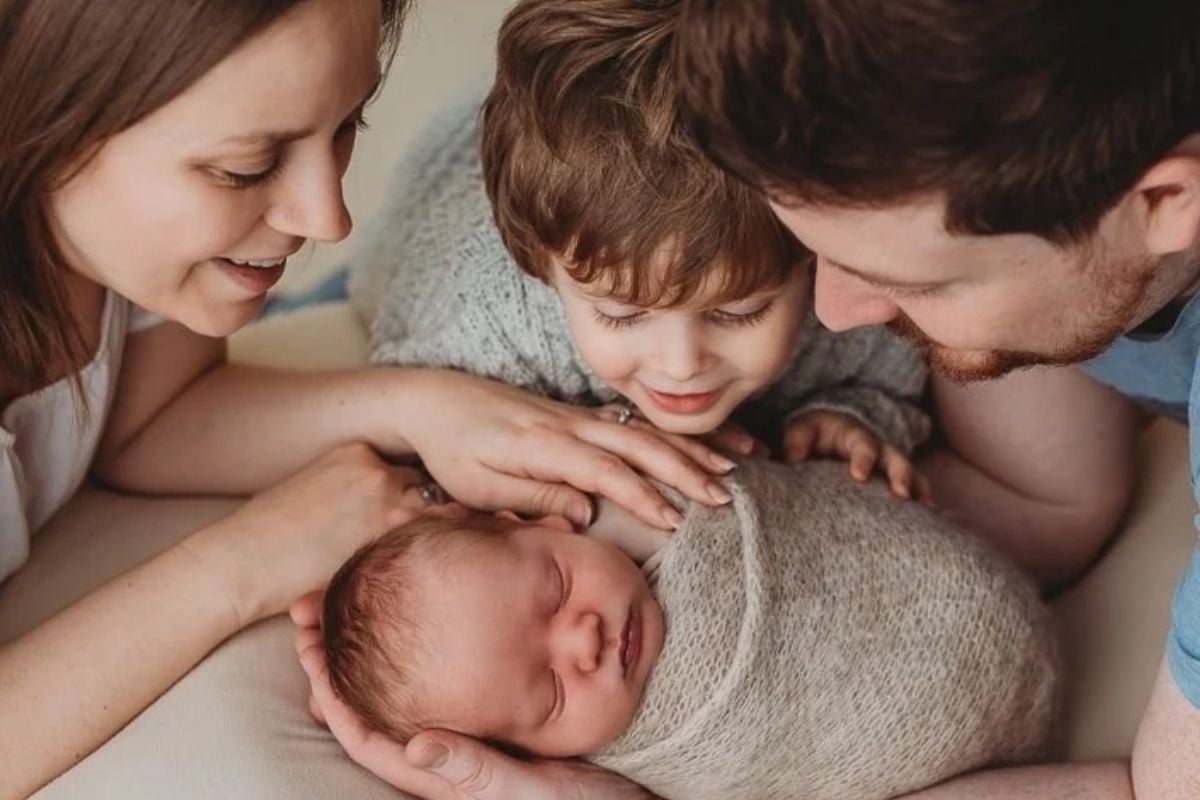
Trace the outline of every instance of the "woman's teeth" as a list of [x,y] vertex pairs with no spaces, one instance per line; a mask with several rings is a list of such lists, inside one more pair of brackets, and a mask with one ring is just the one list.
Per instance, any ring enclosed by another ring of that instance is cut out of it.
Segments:
[[238,266],[248,266],[258,268],[272,268],[281,265],[286,261],[286,257],[267,260],[243,260],[232,258],[225,259]]

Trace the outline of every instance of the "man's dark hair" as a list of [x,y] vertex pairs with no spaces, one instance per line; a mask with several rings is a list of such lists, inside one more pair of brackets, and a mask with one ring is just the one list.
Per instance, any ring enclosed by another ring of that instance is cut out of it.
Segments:
[[947,230],[970,234],[1032,233],[1061,244],[1084,240],[1152,165],[1200,127],[1200,2],[1193,0],[784,0],[684,0],[677,50],[683,112],[705,150],[724,167],[783,201],[869,207],[929,194],[945,196]]

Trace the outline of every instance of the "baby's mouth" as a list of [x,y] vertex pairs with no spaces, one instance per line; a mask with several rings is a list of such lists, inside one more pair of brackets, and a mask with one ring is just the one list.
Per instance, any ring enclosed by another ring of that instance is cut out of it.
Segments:
[[620,657],[624,676],[628,677],[636,664],[641,650],[641,644],[642,628],[641,623],[632,608],[621,636]]

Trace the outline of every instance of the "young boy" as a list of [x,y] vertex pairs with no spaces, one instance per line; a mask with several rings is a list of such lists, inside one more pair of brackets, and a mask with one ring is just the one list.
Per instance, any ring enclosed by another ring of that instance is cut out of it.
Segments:
[[[672,7],[617,0],[524,0],[513,9],[501,29],[496,82],[483,108],[481,158],[476,103],[444,116],[411,157],[351,274],[351,298],[372,324],[372,354],[377,363],[447,366],[502,380],[551,397],[591,405],[630,402],[642,419],[670,433],[709,434],[731,418],[749,428],[789,462],[820,454],[841,457],[860,481],[879,468],[900,497],[925,494],[907,456],[928,435],[928,421],[917,405],[927,377],[921,353],[882,328],[835,335],[821,328],[810,311],[809,257],[785,231],[762,199],[709,164],[681,128],[674,107],[675,75],[669,53],[676,13]],[[714,504],[729,500],[714,483]]]
[[[452,730],[543,757],[586,756],[668,798],[695,800],[735,797],[883,800],[988,764],[1028,760],[1041,755],[1055,710],[1057,663],[1050,619],[1028,580],[990,550],[920,504],[900,502],[879,487],[847,481],[842,467],[826,463],[795,467],[749,459],[727,483],[735,500],[725,507],[681,506],[685,522],[668,541],[626,516],[577,536],[563,519],[526,522],[453,510],[413,522],[358,552],[335,576],[326,594],[323,627],[331,680],[342,697],[372,726],[402,741],[429,727]],[[608,540],[619,534],[659,543],[642,570]]]

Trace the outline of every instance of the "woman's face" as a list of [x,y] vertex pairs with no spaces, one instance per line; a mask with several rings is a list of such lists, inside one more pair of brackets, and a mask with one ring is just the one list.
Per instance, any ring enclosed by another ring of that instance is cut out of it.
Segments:
[[311,239],[332,243],[346,237],[352,225],[343,199],[341,180],[351,156],[363,107],[379,81],[380,4],[378,0],[306,0],[274,25],[247,42],[169,104],[105,142],[83,169],[52,196],[50,208],[66,256],[75,271],[150,310],[205,335],[226,336],[256,317],[268,289],[281,278],[285,260]]

